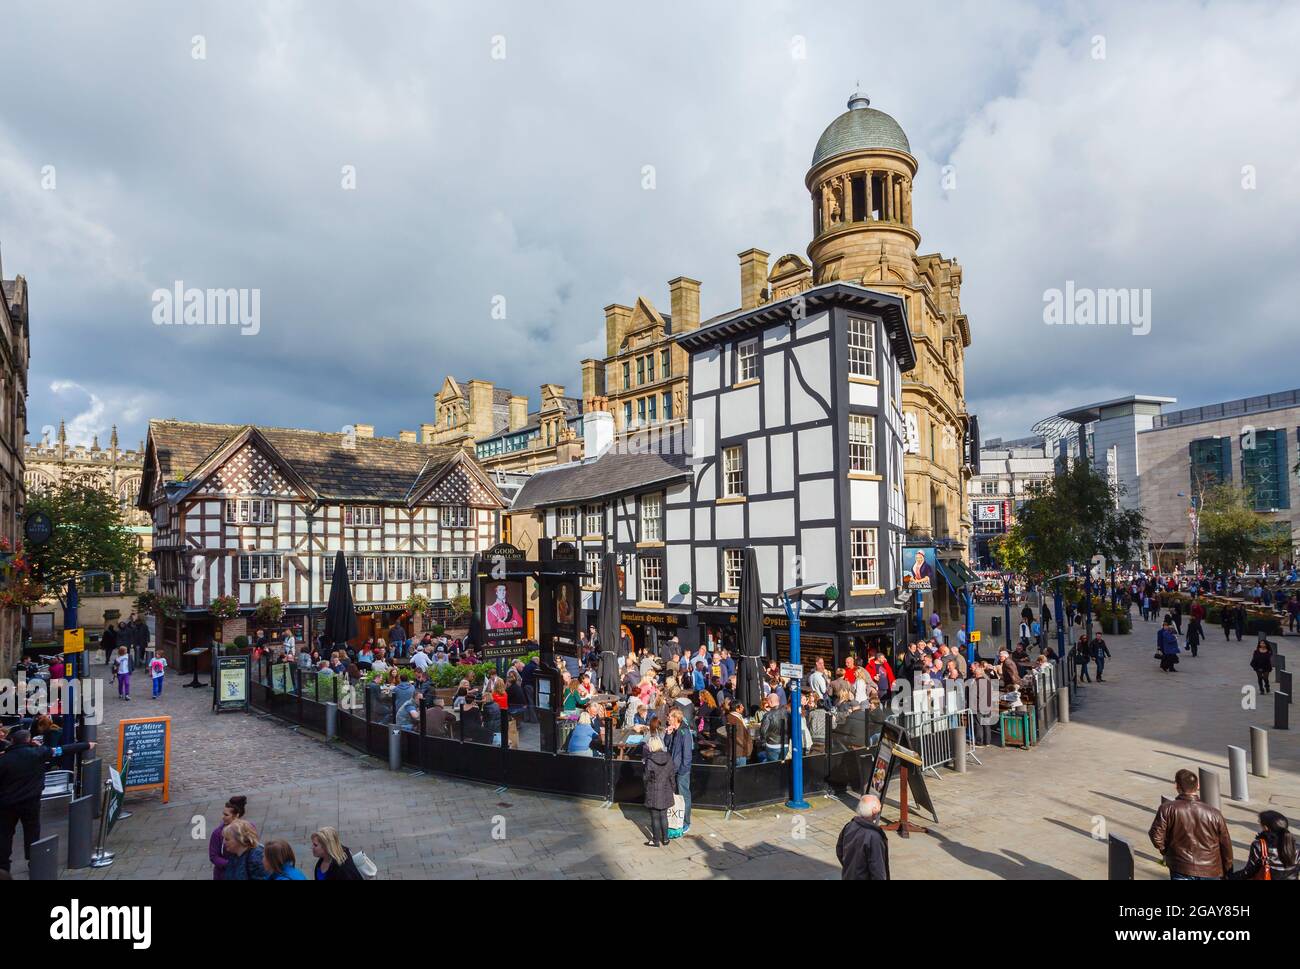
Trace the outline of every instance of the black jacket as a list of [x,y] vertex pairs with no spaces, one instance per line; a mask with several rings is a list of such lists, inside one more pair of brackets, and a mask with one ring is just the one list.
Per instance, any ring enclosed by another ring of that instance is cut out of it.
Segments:
[[885,832],[874,822],[860,816],[856,816],[845,825],[839,837],[836,852],[842,867],[842,880],[890,880],[887,839]]
[[676,770],[666,749],[645,754],[644,763],[645,804],[648,809],[666,810],[671,808],[674,801]]
[[347,847],[342,847],[346,858],[342,864],[332,863],[329,869],[324,874],[322,879],[320,872],[321,868],[321,860],[317,860],[315,866],[315,873],[318,880],[364,880],[353,861],[351,853]]
[[1262,653],[1257,650],[1251,654],[1250,667],[1258,673],[1267,673],[1273,670],[1272,655],[1269,651]]
[[85,742],[65,744],[60,748],[29,744],[11,747],[0,756],[0,807],[14,807],[32,800],[39,800],[43,790],[46,769],[59,753],[72,753],[89,750],[89,744]]

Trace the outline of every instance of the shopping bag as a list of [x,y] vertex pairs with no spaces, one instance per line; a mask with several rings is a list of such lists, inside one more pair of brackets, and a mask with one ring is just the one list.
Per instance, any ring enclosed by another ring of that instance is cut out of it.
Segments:
[[670,839],[680,837],[685,824],[685,801],[681,795],[674,795],[673,805],[667,812],[667,819],[668,835]]
[[364,852],[359,851],[352,853],[352,859],[359,873],[366,879],[374,879],[377,875],[377,866]]

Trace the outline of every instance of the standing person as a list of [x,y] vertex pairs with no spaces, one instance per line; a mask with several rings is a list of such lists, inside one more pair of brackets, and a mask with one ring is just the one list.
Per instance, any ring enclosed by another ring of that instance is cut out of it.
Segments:
[[1183,615],[1181,601],[1175,599],[1172,609],[1172,617],[1176,633],[1181,636],[1182,634],[1181,624]]
[[1232,630],[1235,624],[1235,610],[1225,605],[1220,612],[1220,620],[1225,637],[1225,641],[1230,641]]
[[1091,682],[1089,671],[1089,666],[1092,656],[1090,645],[1086,635],[1080,635],[1072,651],[1079,677],[1082,681]]
[[859,801],[855,815],[842,829],[837,844],[836,853],[842,867],[842,880],[890,880],[887,837],[878,822],[881,806],[879,799],[873,794],[864,794]]
[[1096,666],[1097,674],[1096,679],[1098,683],[1103,682],[1103,673],[1105,662],[1111,655],[1105,642],[1098,631],[1091,642],[1091,654]]
[[149,670],[151,678],[152,694],[152,699],[156,700],[160,698],[162,694],[167,664],[161,649],[155,649],[153,657],[149,663]]
[[1232,872],[1232,844],[1226,822],[1220,811],[1203,803],[1199,796],[1199,782],[1196,774],[1189,769],[1181,769],[1174,775],[1178,798],[1163,803],[1157,811],[1149,832],[1150,841],[1164,859],[1172,880],[1219,880]]
[[129,701],[130,697],[131,658],[126,645],[119,645],[115,666],[116,672],[119,698],[125,701]]
[[317,831],[311,836],[313,857],[317,858],[314,873],[314,880],[364,880],[353,861],[350,850],[342,845],[336,828],[326,826]]
[[118,642],[118,636],[117,629],[111,622],[106,624],[105,628],[101,636],[101,646],[104,650],[105,662],[105,666],[113,666]]
[[238,819],[224,826],[223,835],[223,850],[228,860],[222,876],[222,880],[268,880],[268,875],[263,864],[264,850],[259,841],[256,830],[249,821]]
[[1177,672],[1176,667],[1180,651],[1171,618],[1166,617],[1158,634],[1157,641],[1157,648],[1161,658],[1160,669],[1165,672]]
[[675,768],[661,738],[657,736],[650,736],[646,743],[644,766],[645,803],[650,815],[650,839],[644,844],[649,847],[664,847],[668,844],[667,825],[667,810],[672,807],[674,799]]
[[685,719],[680,706],[674,706],[669,713],[666,746],[674,767],[676,783],[676,793],[682,796],[685,805],[684,810],[682,835],[689,833],[691,817],[691,772],[694,744],[690,729],[685,723]]
[[226,854],[224,847],[224,831],[227,826],[244,818],[248,799],[243,796],[231,796],[222,808],[222,820],[209,838],[209,859],[213,866],[213,880],[223,880],[225,871],[231,858]]
[[1271,693],[1269,677],[1273,669],[1272,653],[1266,641],[1260,641],[1251,656],[1250,665],[1256,674],[1260,691],[1265,694]]
[[7,737],[8,745],[0,753],[0,871],[8,873],[10,869],[13,838],[20,822],[23,828],[24,856],[29,862],[31,846],[41,838],[41,795],[44,787],[45,773],[52,763],[65,754],[93,750],[96,742],[79,742],[58,746],[49,746],[33,742],[30,730],[16,729]]
[[1277,811],[1267,810],[1259,814],[1260,834],[1253,840],[1246,864],[1242,870],[1228,876],[1235,880],[1297,880],[1300,876],[1300,862],[1294,837],[1290,834],[1288,819]]
[[1198,654],[1199,643],[1203,637],[1203,629],[1199,620],[1193,615],[1189,617],[1186,641],[1192,656],[1196,658]]

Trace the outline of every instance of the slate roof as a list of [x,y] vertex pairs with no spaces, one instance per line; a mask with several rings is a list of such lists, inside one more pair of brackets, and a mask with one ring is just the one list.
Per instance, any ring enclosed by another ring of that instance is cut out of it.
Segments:
[[467,452],[455,446],[440,446],[382,438],[346,438],[343,434],[250,425],[214,424],[153,419],[150,423],[147,462],[155,460],[163,481],[192,480],[211,459],[249,430],[256,430],[295,473],[320,499],[402,503],[458,460],[470,464],[495,494],[495,488]]
[[610,451],[595,459],[541,470],[532,475],[515,496],[511,510],[521,510],[589,501],[641,490],[689,477],[690,471],[684,455],[663,456],[651,453],[629,453]]
[[825,130],[818,140],[810,166],[814,168],[833,157],[857,151],[884,148],[910,153],[910,144],[900,125],[890,115],[868,106],[868,99],[856,93],[849,101],[849,109],[834,120]]

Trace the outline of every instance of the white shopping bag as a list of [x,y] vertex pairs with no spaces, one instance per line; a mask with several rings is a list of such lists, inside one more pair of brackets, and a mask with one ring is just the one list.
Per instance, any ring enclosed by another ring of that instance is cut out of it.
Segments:
[[680,829],[684,827],[685,823],[685,803],[684,798],[680,795],[674,795],[673,806],[667,811],[667,825],[669,829]]

